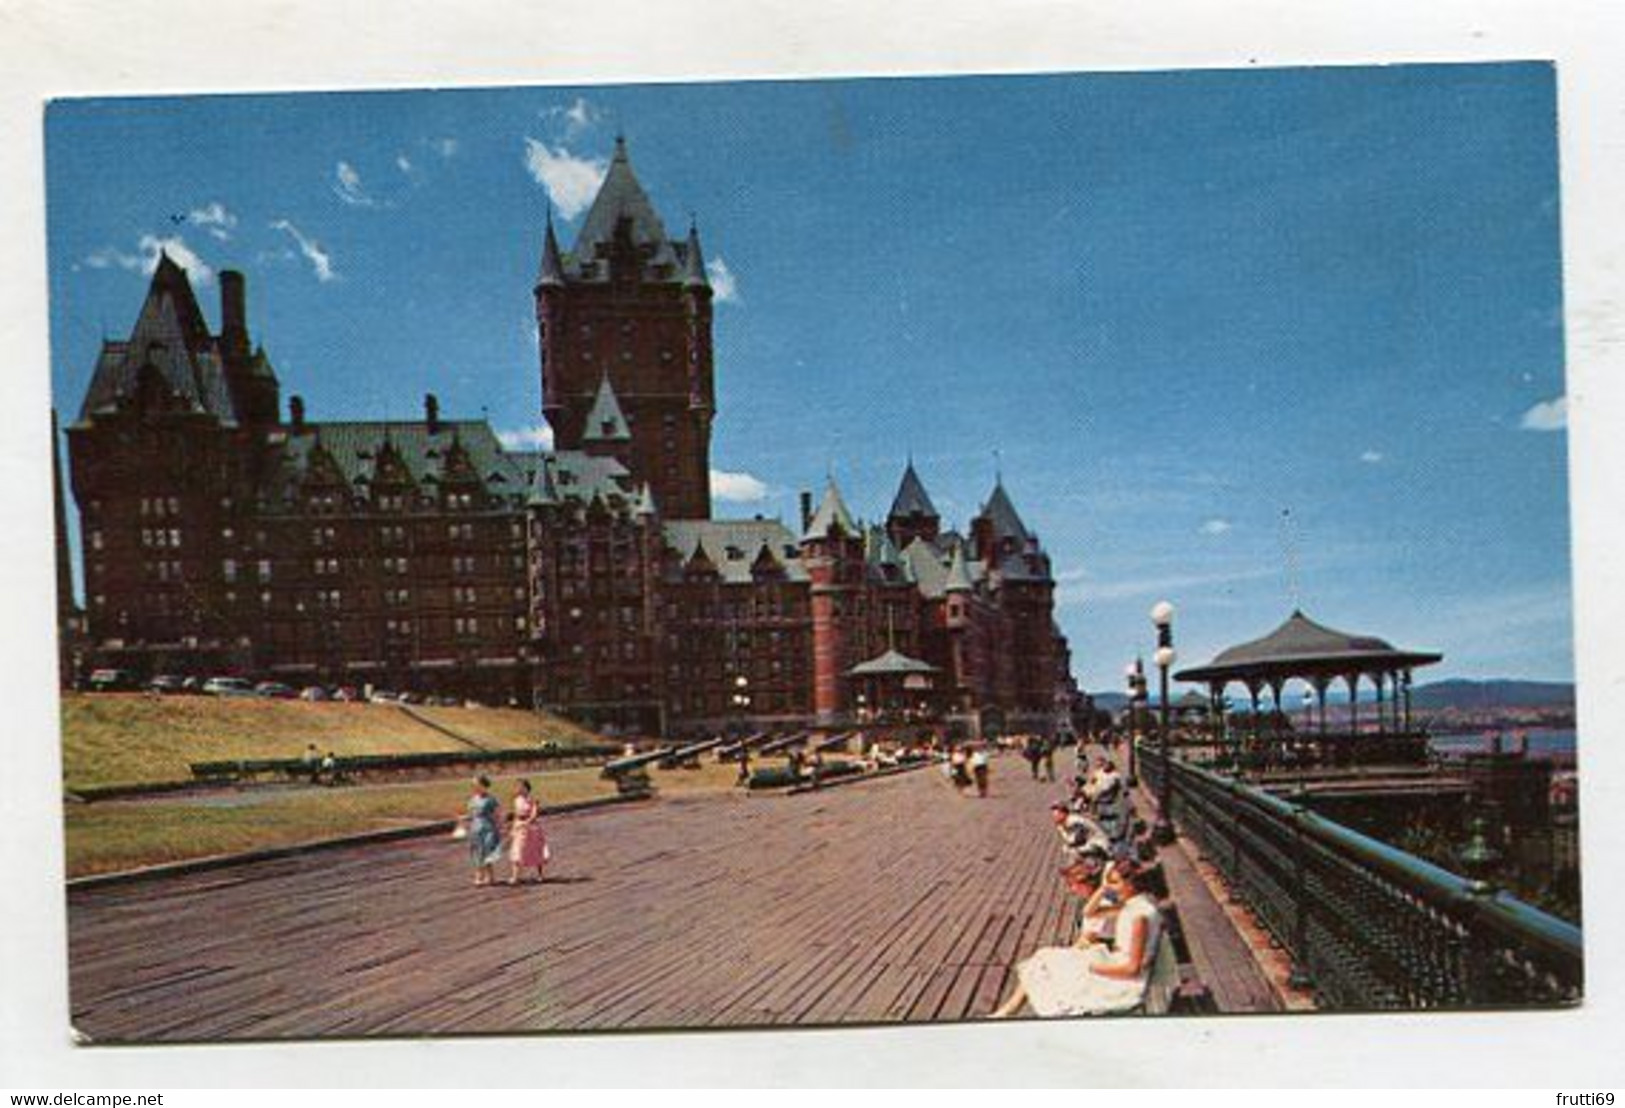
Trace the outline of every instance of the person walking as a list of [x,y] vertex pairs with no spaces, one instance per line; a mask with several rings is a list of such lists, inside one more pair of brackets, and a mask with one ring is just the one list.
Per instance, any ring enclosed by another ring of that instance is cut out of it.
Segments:
[[975,784],[978,797],[984,798],[988,795],[989,775],[989,757],[985,745],[978,745],[970,756],[969,761],[971,776]]
[[1041,755],[1046,781],[1052,783],[1056,780],[1055,761],[1056,750],[1059,740],[1053,736],[1041,738]]
[[525,870],[534,868],[537,884],[544,880],[544,868],[552,855],[540,819],[540,806],[533,797],[531,783],[521,778],[510,806],[511,817],[509,858],[511,869],[508,885],[518,885]]
[[474,778],[472,794],[466,803],[466,812],[461,821],[469,841],[470,857],[475,872],[473,884],[477,887],[485,887],[493,884],[495,864],[501,856],[501,837],[499,823],[500,804],[490,791],[490,779],[482,775]]

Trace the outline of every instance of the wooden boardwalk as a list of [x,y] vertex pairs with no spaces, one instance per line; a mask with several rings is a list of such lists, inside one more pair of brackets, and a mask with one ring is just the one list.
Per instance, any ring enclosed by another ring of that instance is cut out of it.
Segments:
[[156,1041],[728,1025],[819,1024],[963,1019],[985,1015],[1003,998],[1014,962],[1041,945],[1064,941],[1075,906],[1056,877],[1060,857],[1045,809],[1059,786],[1034,784],[1014,757],[996,760],[990,798],[959,797],[935,768],[810,795],[693,797],[556,817],[547,824],[556,857],[546,885],[471,889],[464,844],[441,838],[381,844],[69,893],[71,1001],[76,1028],[97,1041]]

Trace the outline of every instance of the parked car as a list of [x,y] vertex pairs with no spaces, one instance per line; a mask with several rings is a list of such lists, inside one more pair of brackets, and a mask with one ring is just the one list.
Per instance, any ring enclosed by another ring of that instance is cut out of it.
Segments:
[[246,679],[234,677],[217,676],[209,679],[204,683],[203,690],[205,694],[226,697],[252,697],[257,695],[253,684]]
[[308,686],[299,692],[299,699],[310,702],[322,702],[330,699],[328,691],[319,686]]
[[137,684],[133,675],[127,670],[113,668],[95,669],[90,675],[87,681],[87,688],[94,692],[107,692],[136,689]]
[[332,700],[342,702],[355,702],[361,699],[358,692],[354,687],[348,686],[341,686],[334,689],[331,696]]
[[275,699],[295,699],[298,695],[297,691],[284,683],[271,681],[264,681],[254,686],[254,692],[261,697]]
[[181,693],[186,691],[184,677],[168,674],[161,674],[152,678],[147,685],[147,690],[155,693],[172,695]]
[[393,692],[385,690],[374,690],[368,699],[369,702],[375,704],[393,704],[398,702],[398,695]]

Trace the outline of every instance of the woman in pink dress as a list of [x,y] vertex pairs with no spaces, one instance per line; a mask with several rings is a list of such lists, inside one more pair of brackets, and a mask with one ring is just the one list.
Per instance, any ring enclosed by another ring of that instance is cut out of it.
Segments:
[[512,869],[508,884],[517,885],[524,870],[535,869],[537,883],[543,880],[543,869],[551,854],[540,821],[540,807],[533,797],[530,781],[521,779],[511,804],[510,860]]

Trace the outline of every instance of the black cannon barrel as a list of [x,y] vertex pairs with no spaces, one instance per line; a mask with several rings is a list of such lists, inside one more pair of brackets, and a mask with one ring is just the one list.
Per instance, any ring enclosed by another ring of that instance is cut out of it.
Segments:
[[718,748],[717,754],[720,761],[735,761],[739,759],[741,751],[753,749],[772,738],[773,732],[758,732],[736,741],[730,742]]
[[628,756],[606,763],[602,771],[602,776],[613,777],[636,770],[661,761],[671,756],[678,748],[674,746],[667,746],[648,753]]
[[772,753],[805,743],[811,737],[809,732],[797,732],[777,739],[759,747],[757,753],[766,754]]
[[725,740],[721,737],[715,737],[675,749],[666,757],[662,759],[660,764],[664,767],[679,764],[714,748],[721,746]]

